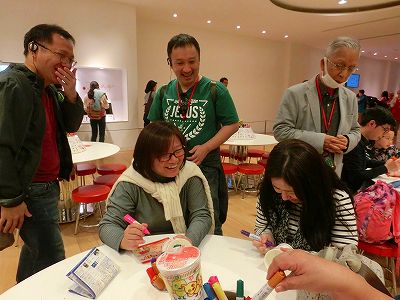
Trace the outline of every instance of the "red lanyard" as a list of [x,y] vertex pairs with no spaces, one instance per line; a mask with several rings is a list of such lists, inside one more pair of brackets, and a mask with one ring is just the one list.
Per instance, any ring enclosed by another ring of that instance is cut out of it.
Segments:
[[333,102],[331,111],[330,112],[329,119],[327,122],[326,116],[325,109],[324,111],[323,101],[322,97],[318,80],[318,76],[317,75],[315,80],[316,82],[316,86],[321,109],[323,122],[324,122],[325,132],[326,133],[328,132],[332,119],[334,110],[335,108],[336,101],[336,97],[334,98],[334,102]]
[[[193,89],[190,96],[188,100],[187,109],[185,113],[183,114],[181,114],[181,117],[184,121],[187,117],[186,116],[187,112],[189,109],[192,99],[193,96],[196,89],[198,83],[198,79],[197,79],[194,84]],[[182,102],[180,96],[179,88],[178,83],[178,79],[176,82],[176,87],[178,98],[178,104],[180,108],[182,104]]]

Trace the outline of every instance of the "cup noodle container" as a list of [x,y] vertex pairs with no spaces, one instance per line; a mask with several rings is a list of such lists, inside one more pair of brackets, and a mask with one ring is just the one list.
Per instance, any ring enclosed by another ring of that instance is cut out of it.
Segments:
[[264,264],[268,270],[270,264],[271,264],[273,259],[281,253],[284,252],[280,249],[282,248],[293,249],[290,245],[285,243],[282,243],[271,249],[265,254],[264,259]]
[[169,249],[158,257],[156,263],[158,269],[169,293],[172,299],[203,300],[204,298],[202,290],[203,283],[201,274],[200,251],[197,247],[191,246],[185,246],[176,248]]

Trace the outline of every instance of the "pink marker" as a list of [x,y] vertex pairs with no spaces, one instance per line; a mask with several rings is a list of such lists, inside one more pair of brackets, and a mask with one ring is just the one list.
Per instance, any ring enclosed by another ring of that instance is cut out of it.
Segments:
[[[133,218],[133,217],[128,214],[126,214],[123,219],[128,223],[130,223],[128,224],[136,223],[140,225],[142,225],[137,221]],[[150,232],[146,227],[143,231],[146,235],[150,235],[151,234]]]

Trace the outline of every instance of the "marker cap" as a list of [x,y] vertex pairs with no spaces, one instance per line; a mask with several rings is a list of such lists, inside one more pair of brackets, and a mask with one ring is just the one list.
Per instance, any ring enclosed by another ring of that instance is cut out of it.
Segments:
[[244,297],[244,284],[243,280],[239,279],[238,281],[237,279],[236,295],[236,297]]
[[278,271],[268,280],[268,284],[271,288],[275,288],[286,276],[284,272],[282,271]]

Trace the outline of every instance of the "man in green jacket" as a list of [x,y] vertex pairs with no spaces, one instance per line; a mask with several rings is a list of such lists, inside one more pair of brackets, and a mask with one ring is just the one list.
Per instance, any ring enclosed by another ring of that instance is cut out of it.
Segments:
[[[0,75],[0,233],[12,233],[16,227],[20,229],[20,235],[24,242],[21,252],[17,274],[17,283],[35,273],[65,258],[64,248],[58,221],[59,179],[69,179],[73,166],[71,153],[65,133],[78,131],[83,117],[83,104],[75,89],[76,83],[74,68],[75,64],[73,49],[75,40],[67,31],[57,25],[40,24],[29,30],[24,37],[24,46],[25,64],[12,64]],[[56,89],[54,83],[62,86],[62,92]]]

